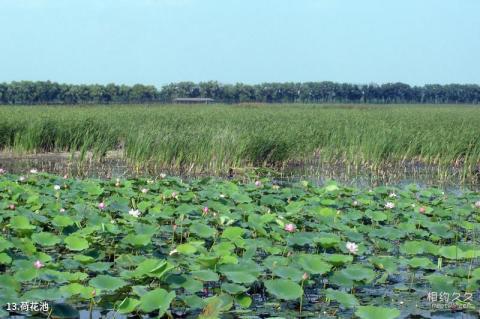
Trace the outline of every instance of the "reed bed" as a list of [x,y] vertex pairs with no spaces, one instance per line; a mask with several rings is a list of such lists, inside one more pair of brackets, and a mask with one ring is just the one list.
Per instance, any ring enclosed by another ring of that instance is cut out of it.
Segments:
[[474,106],[356,105],[273,105],[246,104],[242,105],[173,105],[57,106],[0,106],[0,150],[21,153],[65,152],[93,153],[96,158],[101,158],[109,151],[119,151],[129,162],[141,165],[149,163],[176,168],[196,168],[200,170],[215,170],[249,166],[269,166],[278,167],[292,162],[307,161],[316,158],[323,162],[343,162],[355,165],[379,166],[388,163],[415,162],[443,167],[461,167],[466,177],[477,174],[480,161],[480,108]]

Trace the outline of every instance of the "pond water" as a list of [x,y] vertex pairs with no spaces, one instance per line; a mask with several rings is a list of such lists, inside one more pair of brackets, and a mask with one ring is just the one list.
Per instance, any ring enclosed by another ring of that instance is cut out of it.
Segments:
[[462,167],[442,168],[438,166],[412,162],[391,164],[378,167],[366,165],[355,166],[343,163],[322,163],[317,158],[310,161],[296,162],[289,163],[280,168],[270,169],[249,167],[237,169],[208,171],[189,168],[181,169],[174,169],[150,163],[146,165],[138,166],[130,164],[117,153],[111,153],[101,160],[96,160],[89,156],[84,160],[80,161],[76,158],[79,156],[68,153],[52,153],[23,155],[7,153],[0,153],[0,166],[12,173],[27,173],[31,168],[50,173],[83,178],[91,177],[98,178],[146,177],[153,178],[165,174],[172,176],[180,176],[186,179],[211,176],[224,177],[253,175],[265,175],[281,183],[287,183],[305,180],[321,185],[330,180],[334,180],[346,186],[367,187],[373,187],[382,185],[402,187],[413,183],[421,187],[435,186],[450,192],[461,192],[466,189],[476,191],[480,190],[480,173],[468,179],[462,178]]

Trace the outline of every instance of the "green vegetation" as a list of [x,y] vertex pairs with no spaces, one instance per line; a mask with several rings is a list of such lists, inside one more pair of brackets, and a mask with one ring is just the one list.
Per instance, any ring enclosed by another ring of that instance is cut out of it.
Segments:
[[44,82],[20,81],[22,82],[0,83],[0,104],[101,104],[116,103],[169,103],[179,97],[207,97],[223,103],[347,103],[421,103],[442,104],[449,103],[454,104],[463,103],[476,104],[480,103],[480,86],[473,84],[460,84],[413,86],[401,83],[372,84],[364,85],[331,82],[279,83],[264,83],[253,85],[238,83],[234,85],[228,84],[222,84],[214,81],[197,83],[189,82],[172,83],[159,89],[153,86],[137,84],[132,86],[110,84],[106,85],[80,85],[60,84],[48,81]]
[[[78,308],[113,310],[123,314],[148,314],[161,318],[168,315],[196,318],[218,318],[223,313],[235,314],[239,318],[259,318],[255,315],[291,318],[304,317],[311,318],[328,317],[372,319],[385,319],[428,314],[432,307],[446,307],[464,312],[479,306],[477,295],[480,285],[478,232],[480,228],[480,194],[467,192],[459,196],[446,195],[439,189],[420,189],[412,185],[402,189],[379,187],[367,191],[330,184],[319,188],[305,182],[282,188],[266,180],[246,182],[202,179],[186,183],[177,178],[168,177],[154,181],[142,180],[75,180],[47,174],[32,173],[23,176],[0,174],[0,305],[22,301],[47,301],[53,305],[51,316],[56,319],[78,317]],[[2,317],[9,315],[5,308],[0,313]]]
[[417,162],[437,165],[444,170],[453,167],[461,168],[460,173],[463,177],[476,178],[475,172],[480,161],[480,109],[473,106],[417,106],[356,106],[292,105],[180,106],[120,106],[58,107],[0,107],[0,149],[26,152],[79,151],[83,154],[90,150],[99,158],[108,151],[119,150],[130,162],[140,165],[152,164],[162,167],[189,169],[195,171],[226,171],[231,167],[259,166],[264,165],[279,166],[292,161],[307,161],[316,158],[323,162],[350,164],[354,166],[367,165],[371,168],[393,163]]

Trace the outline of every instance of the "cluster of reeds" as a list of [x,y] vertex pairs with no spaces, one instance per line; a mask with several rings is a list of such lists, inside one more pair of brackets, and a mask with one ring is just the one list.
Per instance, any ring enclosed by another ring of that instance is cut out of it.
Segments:
[[129,106],[70,106],[0,107],[0,149],[18,152],[79,152],[84,155],[91,151],[99,159],[108,151],[120,150],[126,159],[136,164],[153,163],[174,168],[196,167],[204,169],[225,169],[244,166],[280,166],[291,161],[309,160],[316,157],[323,162],[345,161],[355,165],[383,165],[393,163],[416,161],[441,167],[461,167],[465,175],[476,175],[480,161],[480,108],[473,106],[407,106],[403,105],[359,106],[352,107],[315,105],[247,105]]

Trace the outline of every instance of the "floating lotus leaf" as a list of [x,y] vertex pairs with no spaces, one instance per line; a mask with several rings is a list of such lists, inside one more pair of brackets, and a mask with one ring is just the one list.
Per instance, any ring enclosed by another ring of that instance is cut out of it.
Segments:
[[227,278],[235,283],[241,283],[249,284],[253,282],[257,279],[260,274],[261,268],[253,262],[249,261],[248,262],[244,262],[236,264],[223,265],[219,267],[220,272],[221,272],[227,276]]
[[353,295],[342,291],[330,289],[326,289],[326,297],[332,300],[336,301],[343,306],[349,308],[355,307],[359,305],[357,298]]
[[330,271],[332,267],[332,265],[324,261],[322,255],[301,255],[296,258],[296,263],[297,263],[307,272],[311,274],[322,274],[326,273]]
[[274,280],[268,280],[264,282],[265,286],[270,294],[272,294],[278,298],[284,300],[294,300],[299,298],[303,295],[303,291],[302,287],[293,281],[284,279],[276,279]]
[[67,216],[58,215],[53,218],[52,223],[54,226],[61,227],[65,227],[73,225],[74,223],[73,219]]
[[27,217],[19,215],[20,216],[15,216],[10,219],[10,226],[12,229],[19,230],[30,230],[35,229],[35,226],[30,224],[30,223]]
[[100,290],[110,291],[114,291],[123,287],[127,284],[123,279],[117,277],[113,277],[108,275],[99,275],[89,281],[90,286],[94,287]]
[[53,246],[61,242],[61,239],[57,236],[51,233],[47,232],[39,232],[41,233],[36,233],[32,234],[32,240],[38,244],[44,246]]
[[141,303],[140,300],[132,298],[129,298],[127,297],[119,304],[117,308],[116,308],[119,313],[123,314],[127,314],[133,312],[139,305]]
[[157,288],[147,293],[140,298],[140,302],[139,309],[147,313],[158,310],[159,314],[158,316],[161,317],[167,311],[170,306],[170,304],[175,297],[176,296],[175,292],[169,292],[161,288]]
[[64,241],[68,249],[74,251],[81,251],[86,249],[89,248],[89,244],[87,240],[84,238],[80,237],[76,235],[70,235],[64,239]]
[[348,278],[354,281],[361,281],[370,282],[374,279],[376,275],[374,271],[372,269],[359,265],[350,265],[345,268],[346,269],[341,270],[341,274],[342,273]]

